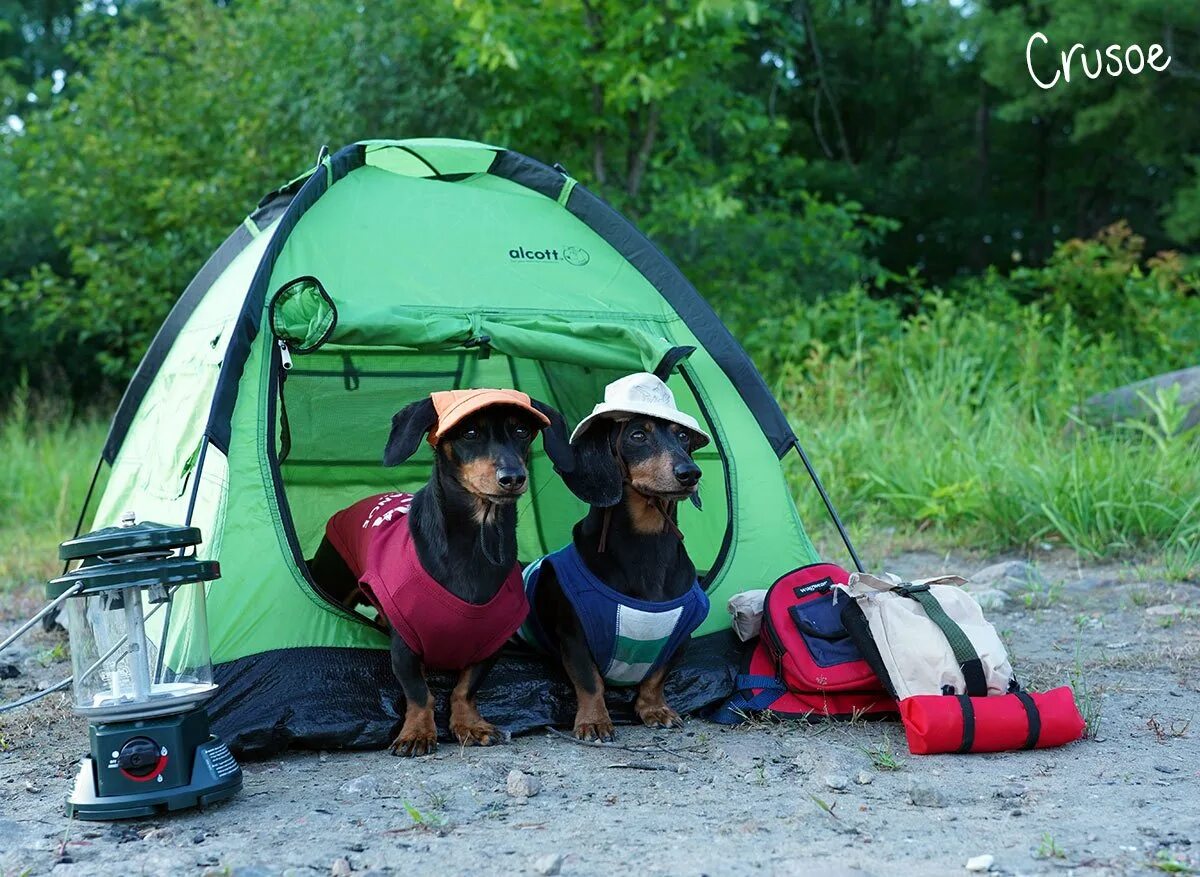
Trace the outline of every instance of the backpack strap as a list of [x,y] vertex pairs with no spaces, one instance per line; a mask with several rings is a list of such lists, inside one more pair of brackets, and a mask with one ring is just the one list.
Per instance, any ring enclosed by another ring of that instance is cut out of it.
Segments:
[[929,585],[914,585],[908,584],[892,588],[896,593],[915,600],[921,605],[929,619],[936,624],[946,637],[963,674],[966,683],[967,695],[975,697],[987,696],[987,684],[981,661],[970,640],[960,626],[950,617],[930,590]]
[[[722,724],[735,725],[744,723],[747,713],[768,709],[787,689],[780,680],[773,676],[746,674],[739,674],[735,679],[735,690],[732,696],[708,717],[711,721]],[[762,689],[756,694],[751,694],[752,689]]]

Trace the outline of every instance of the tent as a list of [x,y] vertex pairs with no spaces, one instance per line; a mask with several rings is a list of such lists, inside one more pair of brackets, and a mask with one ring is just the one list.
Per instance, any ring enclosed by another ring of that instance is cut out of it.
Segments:
[[[149,348],[116,411],[101,459],[111,468],[93,526],[112,526],[128,508],[142,520],[196,524],[205,536],[200,556],[219,559],[223,578],[209,585],[208,622],[219,693],[212,706],[217,732],[242,752],[268,752],[290,745],[371,747],[389,743],[403,716],[403,699],[389,669],[386,638],[362,618],[327,602],[315,590],[303,561],[314,553],[329,514],[372,492],[417,488],[429,475],[428,447],[399,468],[383,469],[381,455],[393,412],[433,390],[486,386],[515,387],[558,408],[572,426],[591,409],[608,381],[634,370],[652,370],[694,348],[672,371],[669,382],[682,408],[701,420],[715,441],[697,455],[704,471],[702,511],[681,507],[681,527],[714,607],[672,689],[678,706],[691,709],[727,694],[734,669],[725,600],[739,590],[767,586],[786,571],[817,559],[786,485],[780,459],[798,444],[785,418],[750,359],[679,270],[630,223],[566,172],[504,148],[446,139],[359,142],[319,159],[314,168],[271,194],[221,245],[182,294]],[[513,652],[485,687],[480,708],[491,719],[516,731],[572,716],[560,672],[533,655]],[[519,554],[524,562],[565,543],[585,507],[559,482],[538,443],[531,464],[531,488],[519,506]],[[154,631],[168,656],[189,650],[189,616],[184,608]],[[626,692],[612,692],[618,716]]]

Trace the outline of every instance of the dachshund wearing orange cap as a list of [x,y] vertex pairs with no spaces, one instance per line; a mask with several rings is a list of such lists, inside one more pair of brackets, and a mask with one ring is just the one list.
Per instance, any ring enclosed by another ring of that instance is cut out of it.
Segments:
[[476,707],[476,695],[503,644],[519,629],[528,612],[516,547],[516,500],[527,490],[530,447],[539,430],[549,457],[559,471],[572,469],[573,457],[562,416],[551,407],[512,390],[458,390],[433,394],[398,411],[384,453],[384,466],[396,466],[412,456],[425,434],[436,452],[430,481],[414,494],[394,493],[371,496],[331,516],[322,542],[309,566],[315,583],[328,597],[350,607],[362,598],[374,605],[390,629],[392,666],[406,699],[405,719],[391,747],[392,754],[417,757],[437,749],[434,703],[424,675],[425,667],[459,672],[450,700],[450,731],[462,745],[487,745],[497,739],[497,729],[483,718]]

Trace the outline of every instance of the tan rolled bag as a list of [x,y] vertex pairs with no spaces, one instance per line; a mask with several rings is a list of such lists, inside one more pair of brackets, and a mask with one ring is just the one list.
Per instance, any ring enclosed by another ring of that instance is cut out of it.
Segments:
[[890,573],[880,577],[856,572],[839,589],[850,597],[840,614],[844,627],[887,690],[897,699],[910,750],[915,754],[988,752],[1060,746],[1083,735],[1084,725],[1068,686],[1042,693],[1029,693],[1020,689],[1003,642],[972,596],[960,588],[965,579],[949,575],[905,583]]

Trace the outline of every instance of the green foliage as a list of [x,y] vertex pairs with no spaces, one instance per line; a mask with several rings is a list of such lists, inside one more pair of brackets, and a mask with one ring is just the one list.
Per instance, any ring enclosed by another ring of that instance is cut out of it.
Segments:
[[[857,291],[793,314],[796,324],[812,320],[806,338],[783,363],[772,351],[770,376],[792,420],[842,502],[848,519],[921,530],[995,548],[1061,541],[1086,554],[1106,556],[1164,546],[1173,559],[1192,557],[1200,532],[1196,498],[1200,493],[1200,446],[1191,434],[1178,434],[1183,408],[1167,394],[1152,400],[1150,422],[1113,431],[1081,425],[1074,412],[1089,395],[1158,372],[1180,367],[1200,359],[1200,298],[1158,294],[1164,279],[1131,261],[1118,273],[1112,267],[1126,251],[1125,236],[1102,235],[1097,240],[1064,244],[1064,253],[1090,252],[1098,284],[1110,283],[1122,290],[1112,311],[1081,318],[1070,296],[1022,305],[1017,298],[1031,285],[1048,284],[1080,266],[1070,259],[1006,282],[993,275],[990,286],[976,280],[951,294],[928,293],[917,312],[905,318],[891,303],[872,302]],[[842,339],[821,337],[842,309],[864,321],[832,328]],[[800,489],[808,520],[819,520],[822,511],[811,490]],[[1163,345],[1160,325],[1173,326],[1172,344]],[[798,465],[793,473],[799,488],[806,481]]]
[[78,416],[61,405],[33,401],[22,386],[0,419],[0,491],[5,511],[5,525],[0,530],[0,593],[12,586],[41,583],[59,571],[53,547],[72,531],[105,434],[105,422],[92,415]]
[[435,7],[418,17],[398,1],[387,12],[329,0],[286,5],[252,0],[231,6],[164,0],[155,13],[127,22],[122,14],[72,47],[82,69],[47,109],[27,117],[25,134],[10,141],[18,193],[39,208],[30,218],[52,227],[66,264],[45,264],[0,282],[0,324],[7,324],[4,340],[18,340],[21,360],[5,357],[5,368],[28,366],[34,381],[43,377],[42,363],[57,362],[75,386],[95,386],[98,376],[119,384],[137,361],[172,303],[223,237],[234,228],[262,193],[278,186],[280,174],[310,165],[322,143],[338,145],[368,135],[401,130],[415,136],[445,132],[473,133],[473,113],[458,89],[448,53],[450,12]]

